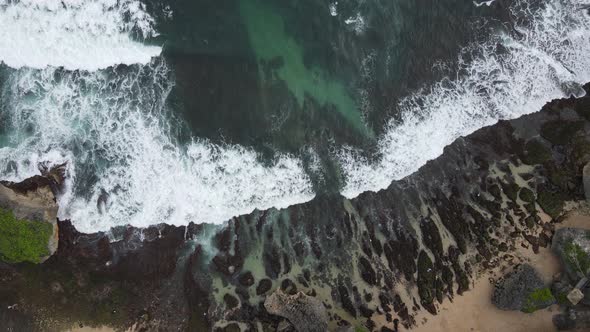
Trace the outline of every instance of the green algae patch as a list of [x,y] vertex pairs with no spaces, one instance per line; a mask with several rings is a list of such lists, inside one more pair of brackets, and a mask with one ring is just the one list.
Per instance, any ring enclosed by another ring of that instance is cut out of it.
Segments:
[[557,120],[555,121],[547,122],[542,125],[541,130],[541,136],[549,141],[555,145],[565,145],[572,141],[572,140],[576,135],[578,131],[584,127],[584,121],[571,121]]
[[0,208],[0,260],[10,263],[17,263],[24,262],[39,263],[43,257],[49,255],[48,243],[53,231],[53,227],[50,223],[36,221],[22,220],[16,218],[12,211]]
[[543,143],[536,139],[534,139],[527,142],[525,146],[525,150],[526,152],[522,159],[524,163],[531,165],[542,164],[546,161],[551,159],[552,155],[551,150],[546,147]]
[[526,313],[531,313],[535,311],[546,307],[554,303],[556,300],[551,291],[548,287],[538,289],[529,294],[525,301],[522,311]]
[[563,292],[560,292],[555,295],[556,301],[558,304],[563,305],[567,305],[570,303],[568,299],[567,298],[567,293]]
[[375,134],[365,125],[358,107],[356,103],[347,90],[344,84],[330,77],[324,70],[316,66],[308,67],[304,62],[304,50],[300,44],[285,32],[285,23],[282,17],[268,4],[254,0],[244,0],[239,2],[240,13],[247,29],[251,45],[261,68],[261,78],[266,77],[262,68],[263,64],[271,64],[278,79],[283,81],[294,96],[300,107],[304,106],[305,97],[309,96],[323,106],[334,106],[339,113],[351,126],[362,134],[371,137]]

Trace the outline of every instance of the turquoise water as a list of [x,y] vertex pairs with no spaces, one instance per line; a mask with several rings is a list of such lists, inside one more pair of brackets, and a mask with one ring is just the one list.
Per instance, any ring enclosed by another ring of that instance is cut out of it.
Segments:
[[[312,0],[278,2],[267,0],[223,1],[213,3],[205,1],[148,2],[159,24],[157,28],[162,35],[158,37],[176,73],[177,88],[173,89],[171,99],[188,122],[192,132],[200,136],[252,146],[263,152],[276,149],[296,153],[303,147],[331,144],[347,144],[367,149],[376,143],[375,138],[382,132],[386,120],[396,115],[394,105],[400,96],[444,74],[432,70],[433,63],[454,59],[462,46],[476,39],[481,32],[474,28],[475,20],[505,15],[504,8],[477,8],[471,2],[453,1],[426,1],[420,4],[408,0],[341,3],[332,14],[329,2]],[[166,5],[173,14],[171,19],[159,14]]]
[[[306,98],[314,99],[324,108],[331,106],[344,118],[348,125],[358,131],[360,135],[374,136],[371,130],[363,121],[359,105],[353,98],[343,83],[332,77],[320,67],[316,65],[306,66],[304,62],[304,51],[301,45],[291,36],[286,33],[284,21],[280,14],[269,4],[259,1],[240,1],[240,12],[248,33],[250,44],[256,56],[260,69],[260,76],[264,84],[266,80],[280,80],[284,81],[289,91],[296,99],[299,107],[305,111],[304,106]],[[265,63],[278,62],[277,68],[271,68],[269,75],[265,75]]]

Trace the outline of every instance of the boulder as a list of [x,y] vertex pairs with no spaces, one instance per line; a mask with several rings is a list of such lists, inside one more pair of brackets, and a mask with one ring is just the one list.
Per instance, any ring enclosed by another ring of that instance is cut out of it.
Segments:
[[325,308],[322,302],[318,299],[314,297],[308,296],[300,292],[294,295],[288,295],[279,289],[265,299],[264,306],[269,313],[283,317],[289,320],[298,332],[323,332],[327,331],[328,323],[328,316]]
[[503,310],[518,310],[526,312],[531,312],[548,306],[556,302],[549,288],[545,287],[543,282],[534,268],[526,263],[517,267],[510,273],[505,276],[496,284],[492,297],[492,302],[499,308]]
[[553,238],[552,247],[552,251],[557,255],[560,260],[568,278],[574,283],[587,276],[590,271],[590,231],[582,229],[572,228],[564,228],[557,230]]
[[576,305],[584,298],[584,294],[580,289],[576,288],[574,288],[567,294],[567,298],[572,305]]

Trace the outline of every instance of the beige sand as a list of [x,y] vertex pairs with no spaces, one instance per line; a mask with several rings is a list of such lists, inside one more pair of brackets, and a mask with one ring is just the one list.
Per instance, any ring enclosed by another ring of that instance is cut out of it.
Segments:
[[90,327],[76,327],[66,331],[67,332],[114,332],[115,330],[109,327],[102,327],[98,328]]
[[[465,293],[461,296],[456,296],[453,303],[446,301],[439,308],[439,314],[435,316],[424,314],[419,315],[416,319],[418,326],[411,330],[416,332],[457,331],[491,332],[502,331],[519,332],[530,331],[547,332],[556,330],[552,323],[552,317],[557,311],[557,305],[552,307],[529,314],[516,311],[504,311],[496,308],[491,302],[493,287],[491,280],[496,279],[503,274],[498,271],[494,274],[493,272],[480,277],[475,283],[470,291]],[[548,283],[552,276],[559,271],[559,264],[549,249],[542,249],[538,255],[531,255],[522,250],[517,254],[529,256],[522,260],[528,261],[536,267]]]
[[[558,305],[529,314],[515,311],[503,311],[496,308],[491,302],[493,287],[491,280],[495,280],[503,274],[502,270],[498,269],[480,277],[475,283],[470,291],[454,298],[454,302],[445,301],[439,308],[439,313],[436,317],[425,313],[416,317],[417,326],[410,331],[417,332],[460,332],[464,331],[483,332],[515,332],[536,331],[540,332],[556,330],[552,323],[552,316],[558,312]],[[549,248],[541,248],[539,254],[533,254],[531,250],[521,249],[517,251],[515,255],[520,261],[529,262],[536,267],[546,282],[550,282],[554,275],[560,271],[559,261],[551,252]],[[590,229],[590,215],[585,212],[572,212],[561,224],[557,224],[556,228],[570,227]]]

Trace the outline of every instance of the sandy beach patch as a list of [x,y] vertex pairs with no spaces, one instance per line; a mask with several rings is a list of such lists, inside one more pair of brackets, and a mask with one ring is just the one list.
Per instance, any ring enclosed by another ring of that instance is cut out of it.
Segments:
[[[417,326],[410,330],[416,332],[449,332],[454,331],[493,332],[499,331],[506,332],[523,332],[527,331],[546,332],[558,331],[552,323],[552,317],[559,312],[558,306],[554,305],[548,308],[540,310],[530,314],[516,311],[504,311],[497,308],[492,304],[491,300],[493,289],[493,282],[509,271],[512,267],[508,263],[496,269],[482,275],[472,284],[472,289],[461,296],[455,296],[452,303],[448,299],[440,306],[438,315],[434,316],[424,312],[419,313],[416,317]],[[546,283],[550,283],[554,275],[560,272],[561,267],[557,258],[549,248],[540,248],[539,254],[534,254],[531,249],[519,248],[513,255],[518,263],[528,262],[536,268]],[[561,223],[555,225],[557,229],[567,227],[590,229],[590,213],[581,209],[573,210]],[[405,330],[400,326],[401,331]]]

